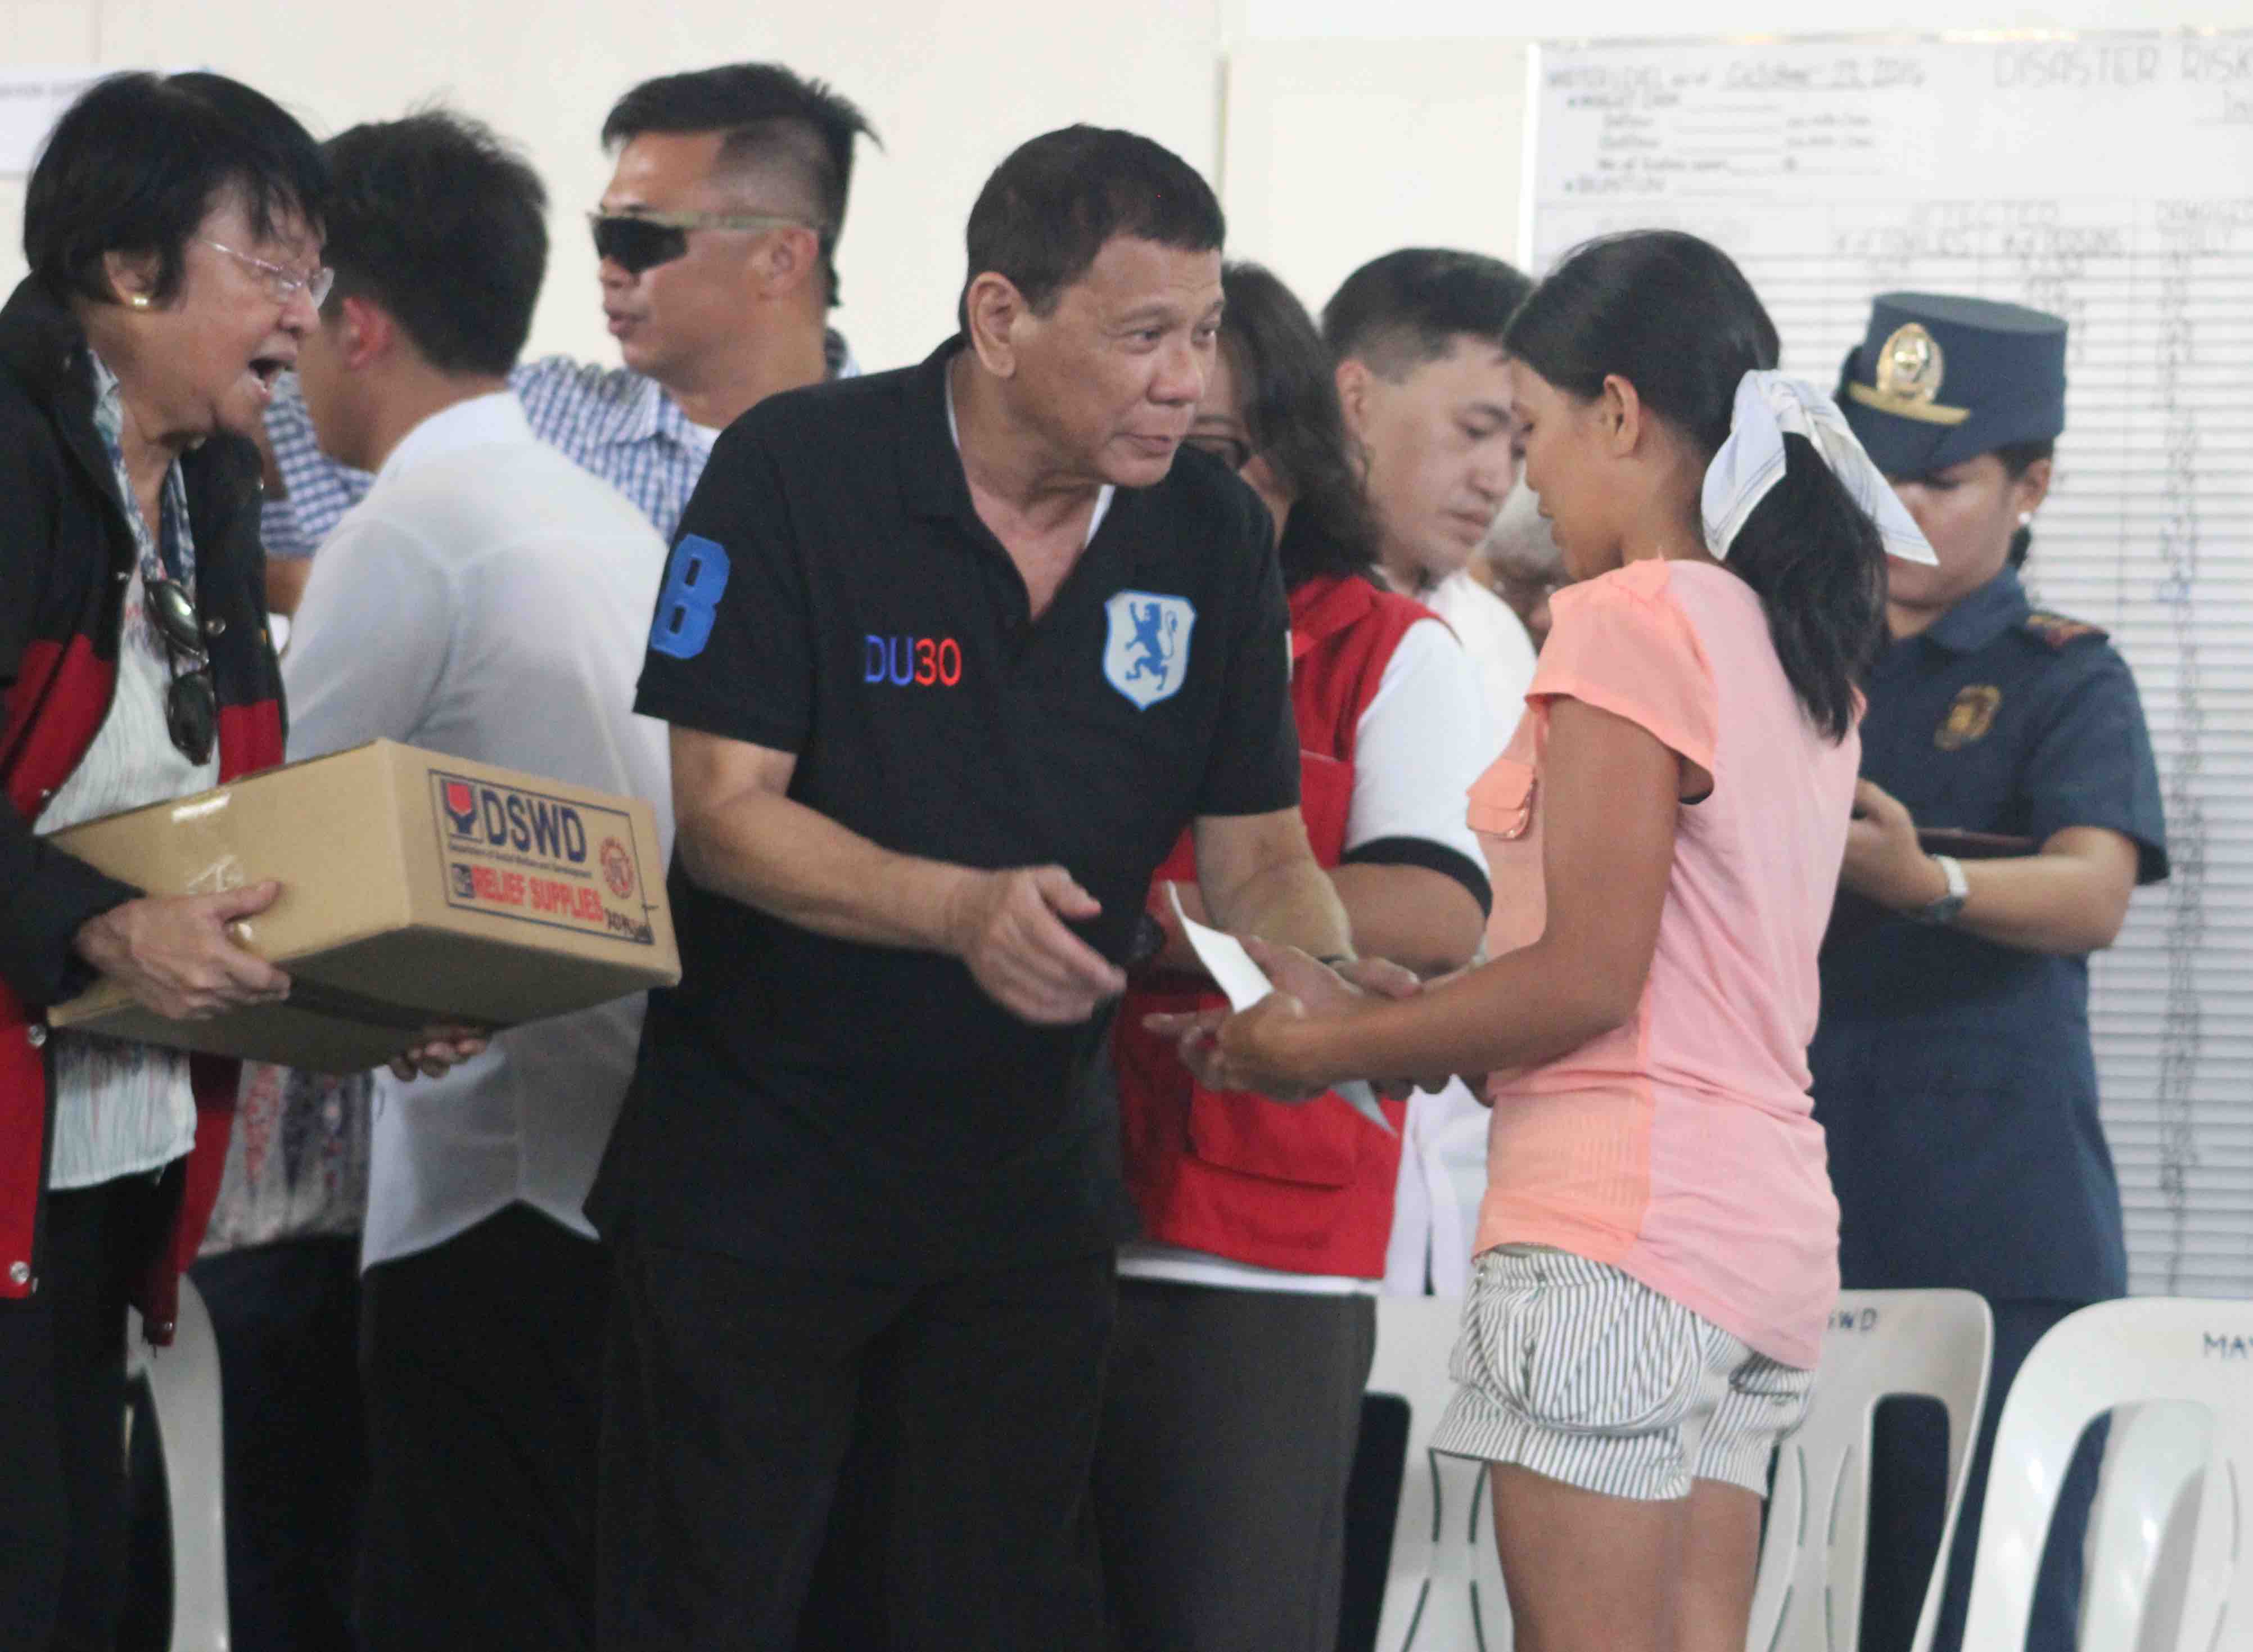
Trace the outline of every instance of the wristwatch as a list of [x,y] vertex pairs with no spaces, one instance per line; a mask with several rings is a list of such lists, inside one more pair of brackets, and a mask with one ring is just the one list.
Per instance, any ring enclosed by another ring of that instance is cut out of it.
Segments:
[[1946,893],[1927,904],[1910,912],[1908,916],[1920,924],[1937,927],[1950,926],[1955,923],[1968,896],[1968,882],[1960,862],[1952,856],[1936,854],[1930,857],[1942,871],[1946,883]]

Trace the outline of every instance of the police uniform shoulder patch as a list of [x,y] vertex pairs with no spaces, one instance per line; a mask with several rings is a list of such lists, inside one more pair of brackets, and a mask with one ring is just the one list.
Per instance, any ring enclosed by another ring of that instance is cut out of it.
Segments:
[[1953,751],[1979,741],[1989,733],[2003,697],[1999,687],[1990,685],[1968,685],[1959,691],[1933,736],[1936,748],[1943,751]]
[[2037,610],[2028,615],[2022,624],[2025,631],[2054,650],[2062,650],[2069,645],[2083,638],[2107,639],[2109,633],[2096,626],[2051,612]]

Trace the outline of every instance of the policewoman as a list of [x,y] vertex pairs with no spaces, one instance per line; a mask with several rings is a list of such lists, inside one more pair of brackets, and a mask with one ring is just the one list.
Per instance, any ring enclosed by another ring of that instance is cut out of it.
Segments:
[[[2154,762],[2133,677],[2100,629],[2033,608],[2019,580],[2065,420],[2067,324],[2021,306],[1957,296],[1901,293],[1878,297],[1865,341],[1846,358],[1838,402],[1937,553],[1937,566],[1891,565],[1889,643],[1874,670],[1863,730],[1862,779],[1822,972],[1823,1009],[1810,1063],[1841,1212],[1841,1274],[1846,1288],[1960,1287],[1984,1294],[1996,1316],[1993,1377],[1955,1543],[1936,1649],[1959,1646],[1991,1442],[2005,1397],[2032,1344],[2068,1313],[2126,1289],[2121,1200],[2100,1117],[2089,1023],[2087,957],[2117,938],[2134,887],[2166,875],[2164,825]],[[1908,1647],[1937,1544],[1947,1463],[1944,1421],[1883,1412],[1873,1460],[1872,1549],[1862,1645],[1874,1652]],[[2092,1440],[2075,1460],[2046,1557],[2030,1647],[2071,1647],[2079,1599],[2081,1538],[2098,1457]],[[1951,832],[1986,834],[1983,859],[1948,840]]]

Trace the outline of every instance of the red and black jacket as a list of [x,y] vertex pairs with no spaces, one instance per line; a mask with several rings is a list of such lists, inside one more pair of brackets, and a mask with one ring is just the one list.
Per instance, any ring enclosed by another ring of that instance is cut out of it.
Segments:
[[[1381,1104],[1396,1133],[1379,1133],[1332,1094],[1301,1106],[1282,1106],[1253,1093],[1209,1091],[1181,1064],[1173,1042],[1144,1029],[1144,1015],[1206,1009],[1226,1002],[1204,984],[1161,976],[1136,983],[1114,1020],[1113,1052],[1120,1087],[1124,1171],[1147,1239],[1283,1272],[1381,1279],[1395,1206],[1405,1103]],[[1315,860],[1327,868],[1343,860],[1360,718],[1379,689],[1386,666],[1407,630],[1431,612],[1362,578],[1318,576],[1292,589],[1293,706],[1301,746],[1301,808]],[[1196,872],[1193,834],[1185,833],[1155,878],[1193,881]]]
[[[38,816],[83,758],[106,717],[115,683],[124,595],[138,552],[98,429],[84,334],[71,312],[32,279],[21,284],[0,312],[0,1303],[36,1291],[53,1119],[45,1010],[90,986],[94,975],[73,948],[83,923],[141,894],[66,854],[33,833]],[[215,436],[182,458],[197,563],[198,594],[220,708],[219,753],[222,781],[281,762],[283,746],[279,672],[266,637],[255,449],[241,438]],[[170,1341],[179,1272],[193,1257],[217,1195],[232,1116],[239,1063],[197,1056],[192,1064],[199,1124],[192,1154],[166,1169],[163,1187],[174,1212],[170,1232],[135,1296],[152,1340]]]

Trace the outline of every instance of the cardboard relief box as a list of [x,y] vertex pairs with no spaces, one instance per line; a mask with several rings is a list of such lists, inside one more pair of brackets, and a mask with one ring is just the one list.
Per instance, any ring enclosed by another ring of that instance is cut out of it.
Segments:
[[51,1026],[334,1072],[362,1070],[389,1059],[422,1028],[443,1020],[499,1028],[592,1007],[680,976],[655,815],[649,804],[382,741],[247,777],[211,791],[95,820],[53,834],[56,846],[152,894],[203,894],[278,879],[284,889],[272,908],[237,927],[237,939],[292,975],[289,1000],[192,1022],[160,1018],[106,981],[48,1014]]

